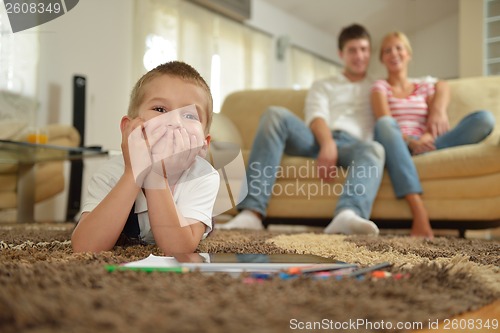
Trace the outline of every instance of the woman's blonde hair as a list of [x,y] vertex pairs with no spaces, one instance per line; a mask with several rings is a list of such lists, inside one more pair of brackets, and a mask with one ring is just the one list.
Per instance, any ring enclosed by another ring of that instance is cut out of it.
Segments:
[[384,36],[381,43],[379,56],[379,60],[382,61],[382,58],[384,50],[383,46],[387,39],[394,37],[399,38],[410,55],[412,55],[412,48],[408,38],[405,34],[399,31],[395,31],[389,33]]

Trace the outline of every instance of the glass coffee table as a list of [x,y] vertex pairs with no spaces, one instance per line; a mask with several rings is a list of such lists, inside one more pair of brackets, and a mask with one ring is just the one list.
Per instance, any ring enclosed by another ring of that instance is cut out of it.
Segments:
[[101,147],[69,147],[46,144],[38,144],[16,141],[4,140],[0,140],[0,164],[9,164],[17,166],[17,222],[28,223],[34,222],[35,190],[35,168],[37,163],[53,161],[64,161],[79,160],[87,158],[107,156],[109,152],[101,150]]

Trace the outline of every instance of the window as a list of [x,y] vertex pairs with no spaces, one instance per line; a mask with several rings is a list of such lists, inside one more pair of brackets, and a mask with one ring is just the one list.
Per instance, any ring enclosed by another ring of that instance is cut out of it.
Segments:
[[28,96],[32,97],[36,97],[37,93],[37,72],[39,43],[38,38],[38,29],[37,27],[24,31],[16,33],[12,32],[9,20],[4,6],[0,4],[0,90],[6,90]]
[[135,20],[136,28],[134,66],[134,72],[137,77],[155,66],[170,60],[181,60],[195,67],[210,85],[214,99],[214,111],[218,113],[222,100],[231,92],[244,89],[254,89],[268,87],[270,83],[270,67],[272,44],[272,38],[243,25],[188,2],[176,0],[141,0],[136,2]]
[[485,74],[488,75],[500,75],[500,0],[486,0],[485,5],[486,19],[485,17],[486,33],[486,51]]

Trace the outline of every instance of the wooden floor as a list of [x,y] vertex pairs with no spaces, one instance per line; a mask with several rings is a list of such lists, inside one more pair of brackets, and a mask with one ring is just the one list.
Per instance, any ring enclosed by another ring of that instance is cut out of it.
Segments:
[[[418,333],[436,333],[440,332],[447,333],[495,333],[500,331],[500,300],[497,301],[478,310],[460,315],[452,318],[448,321],[441,321],[437,328],[419,330],[413,332]],[[488,329],[487,327],[480,328],[480,323],[487,323],[488,321],[490,325]],[[453,330],[452,325],[456,325],[457,328]],[[497,326],[495,330],[493,325],[495,325]],[[463,329],[459,328],[461,324]],[[470,328],[466,326],[471,324]]]

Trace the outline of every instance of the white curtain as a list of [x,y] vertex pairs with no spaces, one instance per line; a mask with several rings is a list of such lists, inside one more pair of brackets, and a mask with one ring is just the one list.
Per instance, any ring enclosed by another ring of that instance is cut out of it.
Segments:
[[10,24],[4,5],[0,5],[0,90],[5,90],[31,97],[37,97],[37,78],[39,51],[39,47],[38,28],[36,27],[21,32],[13,33]]
[[[134,74],[137,78],[156,65],[174,59],[184,61],[195,67],[210,85],[214,96],[214,111],[218,112],[221,101],[230,93],[237,90],[264,88],[270,86],[270,63],[272,59],[272,38],[243,25],[188,2],[180,0],[136,0],[134,48]],[[219,63],[220,67],[213,65]]]

